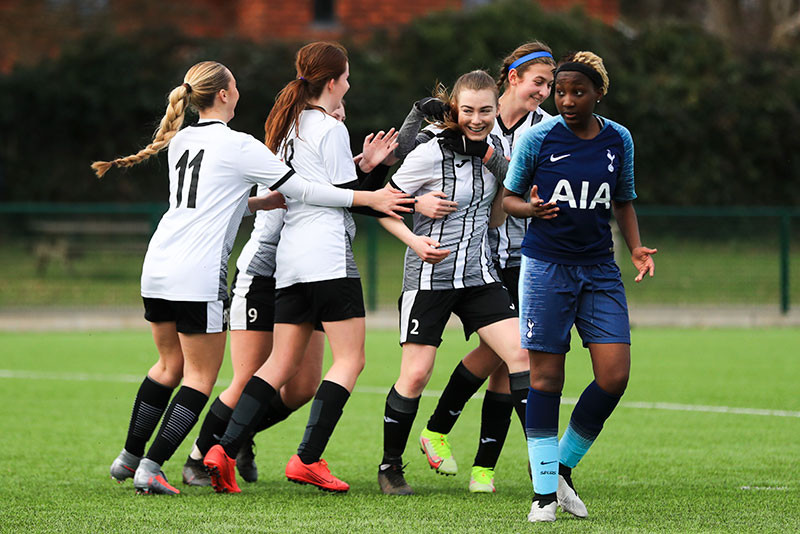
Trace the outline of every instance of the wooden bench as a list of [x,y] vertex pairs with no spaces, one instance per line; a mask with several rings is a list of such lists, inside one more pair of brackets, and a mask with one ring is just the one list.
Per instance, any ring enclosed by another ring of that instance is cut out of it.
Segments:
[[43,276],[50,262],[63,265],[71,272],[71,262],[82,255],[87,248],[83,243],[86,238],[98,237],[109,237],[117,242],[103,243],[103,249],[112,248],[119,252],[144,251],[144,246],[131,246],[129,242],[118,240],[127,237],[140,237],[146,239],[152,231],[152,226],[147,220],[33,220],[28,223],[28,230],[38,237],[34,242],[32,252],[36,262],[36,273]]

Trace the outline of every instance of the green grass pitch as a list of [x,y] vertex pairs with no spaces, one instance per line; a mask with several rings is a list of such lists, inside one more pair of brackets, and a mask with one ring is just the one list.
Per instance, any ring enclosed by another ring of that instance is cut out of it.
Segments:
[[[797,329],[733,330],[636,329],[633,333],[633,370],[628,391],[589,454],[574,472],[575,483],[591,514],[586,521],[559,514],[555,525],[531,525],[526,520],[532,490],[525,467],[526,451],[519,424],[514,421],[496,472],[497,495],[468,494],[469,469],[477,445],[480,399],[470,401],[450,437],[461,470],[454,478],[432,473],[414,442],[435,404],[435,397],[424,396],[406,453],[407,477],[417,494],[410,498],[387,497],[379,493],[375,476],[382,448],[382,417],[385,395],[398,373],[400,352],[394,331],[369,331],[367,338],[367,366],[325,453],[333,472],[352,485],[348,495],[332,495],[286,482],[282,469],[302,437],[308,411],[305,407],[284,423],[256,437],[260,481],[243,485],[241,495],[214,495],[210,488],[185,488],[180,482],[180,470],[198,426],[164,469],[167,475],[183,493],[178,497],[136,496],[130,481],[118,486],[109,479],[107,467],[122,447],[134,394],[144,373],[154,361],[154,350],[147,330],[109,333],[0,333],[0,532],[416,532],[796,532],[800,530],[800,336]],[[567,359],[567,378],[561,415],[562,432],[574,401],[591,378],[587,352],[576,343]],[[455,329],[447,331],[428,390],[440,392],[458,359],[471,347]],[[220,379],[230,379],[230,363],[226,358]]]

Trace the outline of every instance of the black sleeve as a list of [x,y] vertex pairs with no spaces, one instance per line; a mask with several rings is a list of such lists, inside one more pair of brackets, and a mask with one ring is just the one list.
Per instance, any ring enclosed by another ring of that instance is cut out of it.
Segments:
[[384,186],[386,177],[390,168],[389,166],[382,164],[378,164],[370,173],[364,173],[357,164],[356,168],[359,186],[355,189],[366,191],[374,191]]
[[[362,191],[375,191],[383,187],[386,176],[390,167],[379,163],[369,174],[362,171],[356,164],[356,170],[358,179],[347,183],[335,185],[336,187]],[[384,213],[376,211],[371,208],[363,206],[347,208],[352,213],[357,213],[378,218],[389,217]]]

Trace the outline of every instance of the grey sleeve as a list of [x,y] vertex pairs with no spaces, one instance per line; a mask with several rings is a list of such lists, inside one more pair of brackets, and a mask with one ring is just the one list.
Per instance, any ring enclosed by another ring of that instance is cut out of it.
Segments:
[[486,167],[494,176],[501,184],[504,180],[508,169],[509,163],[500,150],[494,150],[493,154],[485,164]]
[[420,130],[425,119],[423,112],[414,105],[404,121],[400,129],[397,141],[398,145],[394,152],[395,157],[402,160],[418,145],[427,141],[432,138],[431,132],[421,131]]

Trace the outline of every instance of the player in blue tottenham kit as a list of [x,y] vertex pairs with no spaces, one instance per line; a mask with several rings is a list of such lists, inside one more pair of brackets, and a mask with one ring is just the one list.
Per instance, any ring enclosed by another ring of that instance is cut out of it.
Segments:
[[[555,72],[555,103],[560,115],[530,128],[515,148],[505,182],[504,209],[515,217],[534,217],[523,242],[520,281],[520,344],[530,352],[531,380],[526,413],[526,431],[535,494],[528,518],[531,522],[556,520],[556,505],[577,517],[587,517],[586,508],[572,486],[571,471],[589,449],[624,392],[630,371],[630,331],[625,293],[619,270],[613,259],[613,244],[609,222],[612,210],[638,272],[636,282],[654,274],[653,250],[642,246],[634,207],[633,141],[627,128],[594,114],[594,109],[608,90],[608,77],[601,58],[590,52],[576,52],[563,60]],[[595,379],[582,394],[571,415],[570,424],[559,442],[557,435],[560,397],[564,381],[564,365],[573,323],[590,353]],[[522,197],[530,191],[530,202]]]

